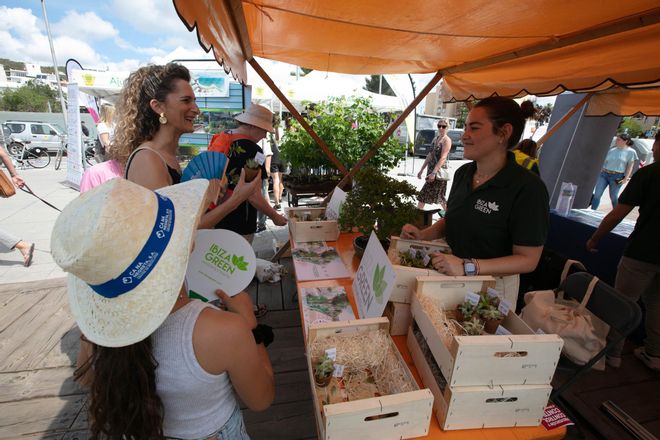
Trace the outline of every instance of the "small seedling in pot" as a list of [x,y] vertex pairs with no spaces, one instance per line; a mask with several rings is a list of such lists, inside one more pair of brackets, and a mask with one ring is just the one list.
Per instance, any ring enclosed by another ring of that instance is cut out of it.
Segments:
[[314,370],[314,377],[316,385],[320,387],[324,387],[328,385],[332,377],[334,370],[334,361],[325,353],[316,363]]
[[494,334],[497,328],[502,322],[504,318],[503,314],[493,305],[488,306],[480,311],[480,315],[485,322],[484,327],[486,332],[490,334]]
[[472,303],[468,301],[464,301],[464,302],[458,305],[456,311],[456,321],[461,322],[470,320],[474,314],[476,310],[476,306]]
[[462,325],[467,335],[472,335],[470,336],[478,335],[482,334],[484,330],[484,324],[478,317],[474,316],[471,320],[463,322]]
[[244,167],[245,173],[245,182],[251,182],[258,175],[260,168],[260,164],[254,159],[248,159],[245,163]]

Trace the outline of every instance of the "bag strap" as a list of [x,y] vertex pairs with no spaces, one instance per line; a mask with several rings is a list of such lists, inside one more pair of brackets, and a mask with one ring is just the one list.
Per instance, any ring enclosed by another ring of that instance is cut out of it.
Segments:
[[599,278],[595,276],[593,276],[593,277],[589,284],[587,288],[587,290],[580,304],[576,309],[576,310],[583,311],[586,307],[597,283],[599,282]]
[[167,169],[168,165],[165,159],[161,154],[161,153],[151,148],[146,146],[142,146],[133,151],[130,155],[127,160],[125,169],[124,174],[124,179],[128,179],[129,168],[134,157],[139,151],[148,150],[156,154],[160,158]]
[[60,212],[61,212],[61,210],[45,200],[35,194],[27,184],[24,184],[20,189],[25,192],[35,197],[50,207]]
[[560,284],[564,284],[563,283],[567,276],[570,269],[573,265],[577,265],[582,271],[586,271],[585,267],[580,261],[571,259],[567,259],[564,266],[560,279]]

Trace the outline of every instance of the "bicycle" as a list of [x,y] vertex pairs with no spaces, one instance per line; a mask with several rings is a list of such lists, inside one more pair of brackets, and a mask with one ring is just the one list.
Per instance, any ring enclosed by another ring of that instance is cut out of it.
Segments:
[[[90,147],[91,141],[83,141],[84,150],[85,154],[85,163],[89,166],[91,166],[98,162],[96,159],[93,147]],[[60,136],[60,140],[61,144],[59,148],[55,157],[55,170],[59,170],[61,166],[62,158],[67,151],[68,147],[64,140],[64,136]]]
[[34,168],[46,168],[50,163],[51,159],[46,148],[40,147],[34,147],[28,148],[29,141],[22,143],[22,148],[19,155],[12,155],[17,164],[20,164],[21,169],[26,169],[26,164]]

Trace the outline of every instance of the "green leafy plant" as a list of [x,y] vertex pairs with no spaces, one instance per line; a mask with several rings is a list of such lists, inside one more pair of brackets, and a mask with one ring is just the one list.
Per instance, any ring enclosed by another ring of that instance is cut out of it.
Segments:
[[254,159],[247,159],[244,166],[245,168],[254,169],[258,169],[260,168],[260,164]]
[[483,319],[490,320],[498,320],[503,319],[503,314],[493,305],[488,305],[488,306],[480,310],[479,314]]
[[416,188],[404,181],[398,181],[386,175],[373,167],[368,167],[359,171],[355,178],[356,186],[348,194],[339,218],[340,226],[345,230],[355,227],[365,236],[369,236],[373,229],[380,240],[399,234],[404,224],[414,222],[417,217],[417,211],[414,199],[417,193]]
[[315,375],[318,379],[322,379],[326,378],[332,374],[334,370],[334,361],[325,353],[318,361],[315,366]]
[[399,263],[404,266],[416,268],[427,268],[430,264],[430,259],[428,264],[424,264],[424,260],[418,252],[414,258],[408,251],[403,251],[399,253]]
[[246,271],[247,269],[248,263],[245,261],[243,256],[237,257],[236,255],[232,255],[232,262],[238,269],[242,271]]
[[246,152],[246,150],[239,145],[238,142],[233,142],[230,146],[228,154],[228,157],[232,157],[235,155],[241,154]]
[[[351,168],[373,145],[387,128],[386,118],[374,110],[370,98],[352,97],[339,97],[308,106],[306,120],[342,164],[347,168]],[[292,121],[290,129],[284,134],[280,149],[282,159],[291,164],[293,175],[308,176],[339,176],[339,172],[321,149],[297,121]],[[375,156],[366,163],[380,170],[388,170],[397,165],[403,156],[405,146],[400,144],[395,137],[390,137],[379,149]]]
[[484,330],[484,323],[475,316],[471,320],[467,321],[464,321],[462,325],[467,335],[481,335]]
[[384,280],[385,269],[385,265],[381,268],[377,263],[373,275],[372,283],[376,300],[381,305],[383,301],[383,293],[388,284]]
[[474,314],[477,308],[474,304],[468,301],[464,301],[464,302],[458,305],[457,309],[463,317],[460,317],[459,321],[468,320],[470,320]]

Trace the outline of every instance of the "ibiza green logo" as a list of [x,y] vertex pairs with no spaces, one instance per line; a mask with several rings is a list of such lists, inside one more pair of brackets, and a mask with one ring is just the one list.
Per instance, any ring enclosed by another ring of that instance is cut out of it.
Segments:
[[225,249],[216,244],[212,244],[206,253],[204,258],[206,263],[214,266],[226,273],[233,274],[237,269],[240,271],[247,271],[248,266],[248,262],[245,261],[243,256],[240,256],[232,254]]
[[383,301],[383,294],[388,284],[384,280],[385,266],[381,267],[377,264],[373,274],[372,283],[373,288],[376,300],[381,305]]

